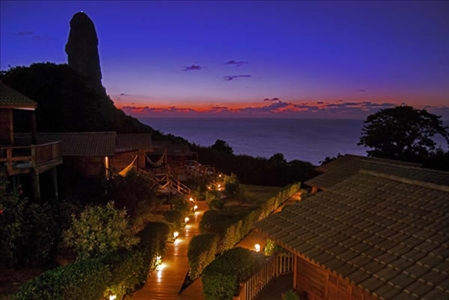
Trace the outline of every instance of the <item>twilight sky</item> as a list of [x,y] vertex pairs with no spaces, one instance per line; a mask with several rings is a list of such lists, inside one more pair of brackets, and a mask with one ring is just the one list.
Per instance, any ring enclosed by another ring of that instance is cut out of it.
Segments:
[[247,1],[200,1],[196,2],[154,1],[2,1],[0,13],[0,68],[5,71],[8,67],[46,61],[66,64],[67,58],[64,48],[69,34],[69,21],[75,12],[84,11],[94,21],[99,39],[99,51],[104,85],[117,106],[136,117],[143,116],[230,116],[364,118],[378,109],[404,103],[429,110],[449,120],[449,2],[441,1],[389,1],[332,1]]

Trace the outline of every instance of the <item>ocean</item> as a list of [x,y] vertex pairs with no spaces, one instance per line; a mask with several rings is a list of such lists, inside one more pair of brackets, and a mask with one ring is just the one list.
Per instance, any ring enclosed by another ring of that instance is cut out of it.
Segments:
[[212,146],[217,139],[225,140],[233,149],[235,154],[246,154],[251,156],[268,158],[277,153],[282,153],[287,161],[296,160],[308,161],[317,165],[327,156],[332,157],[339,153],[346,154],[366,155],[366,148],[357,145],[363,126],[363,120],[355,120],[305,119],[276,119],[250,118],[246,119],[216,118],[140,118],[140,121],[165,134],[171,134],[182,137],[191,142],[203,146]]

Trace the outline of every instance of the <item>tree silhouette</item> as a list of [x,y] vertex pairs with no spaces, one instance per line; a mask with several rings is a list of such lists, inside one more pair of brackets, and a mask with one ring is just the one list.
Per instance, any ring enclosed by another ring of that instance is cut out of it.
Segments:
[[413,162],[422,162],[426,160],[431,152],[435,150],[436,144],[432,138],[439,133],[449,144],[449,135],[448,128],[444,127],[440,117],[430,113],[425,110],[416,109],[410,106],[398,106],[393,108],[383,109],[374,114],[368,116],[364,123],[362,135],[358,144],[373,149],[367,151],[368,156],[383,158],[394,159]]
[[233,154],[233,150],[226,141],[219,139],[217,139],[214,145],[211,146],[211,148],[217,151],[229,154]]

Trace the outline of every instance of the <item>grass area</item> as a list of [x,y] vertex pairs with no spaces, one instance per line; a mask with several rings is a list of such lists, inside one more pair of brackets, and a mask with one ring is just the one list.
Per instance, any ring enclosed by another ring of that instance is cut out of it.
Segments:
[[236,197],[232,197],[222,198],[225,203],[225,207],[224,211],[232,212],[236,212],[253,208],[261,205],[276,194],[283,189],[279,187],[262,186],[248,185],[240,185],[244,192],[244,199]]
[[284,188],[278,187],[263,186],[245,185],[241,185],[244,190],[245,195],[249,198],[248,199],[252,200],[254,204],[260,204],[264,203],[269,199],[274,196]]

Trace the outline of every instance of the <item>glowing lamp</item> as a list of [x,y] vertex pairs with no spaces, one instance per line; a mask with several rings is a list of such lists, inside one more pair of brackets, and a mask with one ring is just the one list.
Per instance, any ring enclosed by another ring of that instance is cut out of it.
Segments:
[[115,295],[110,295],[109,298],[109,300],[115,300],[117,296]]
[[260,248],[261,248],[259,244],[255,244],[255,250],[256,252],[260,252]]
[[191,196],[189,200],[193,202],[194,200]]
[[195,212],[198,208],[198,207],[196,204],[193,208]]
[[179,236],[179,231],[178,233],[177,231],[173,233],[173,235],[175,239]]
[[218,188],[222,187],[221,186],[221,184],[218,184]]
[[185,220],[186,225],[187,224],[189,220],[189,217],[186,217]]

